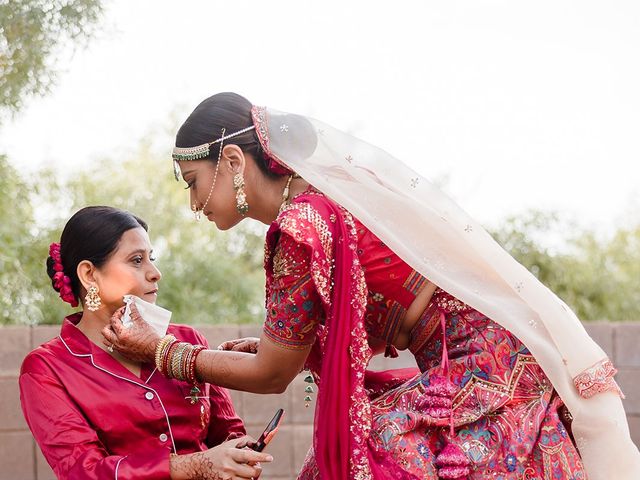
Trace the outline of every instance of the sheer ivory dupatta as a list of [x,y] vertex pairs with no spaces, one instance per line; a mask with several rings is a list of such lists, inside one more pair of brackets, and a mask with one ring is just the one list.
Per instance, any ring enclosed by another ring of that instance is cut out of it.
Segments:
[[413,268],[451,294],[485,314],[515,334],[530,350],[573,415],[572,429],[590,480],[636,480],[640,478],[640,454],[630,438],[627,421],[617,387],[613,379],[614,370],[605,353],[588,335],[571,309],[498,245],[485,230],[429,181],[386,152],[314,119],[254,106],[256,129],[266,152],[284,166],[294,171],[353,214]]

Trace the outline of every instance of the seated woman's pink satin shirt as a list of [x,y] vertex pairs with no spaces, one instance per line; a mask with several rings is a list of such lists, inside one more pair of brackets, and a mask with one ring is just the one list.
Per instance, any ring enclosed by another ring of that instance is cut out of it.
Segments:
[[[170,479],[169,453],[181,454],[198,452],[245,433],[242,421],[236,414],[229,395],[225,389],[207,384],[199,385],[202,391],[194,402],[189,398],[191,386],[184,382],[165,378],[151,364],[143,364],[139,378],[87,338],[75,325],[80,320],[80,313],[66,318],[59,336],[34,350],[24,359],[19,380],[23,413],[34,436],[49,464],[59,479]],[[170,325],[169,332],[180,340],[207,345],[205,338],[192,328],[184,325]]]

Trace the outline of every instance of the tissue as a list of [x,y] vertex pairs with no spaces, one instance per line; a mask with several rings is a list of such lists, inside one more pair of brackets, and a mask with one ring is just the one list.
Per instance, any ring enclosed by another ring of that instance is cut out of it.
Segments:
[[126,305],[126,308],[122,318],[122,322],[125,327],[132,325],[130,306],[134,302],[140,315],[162,338],[166,333],[171,317],[172,312],[154,304],[147,302],[136,296],[132,295],[125,295],[123,298]]

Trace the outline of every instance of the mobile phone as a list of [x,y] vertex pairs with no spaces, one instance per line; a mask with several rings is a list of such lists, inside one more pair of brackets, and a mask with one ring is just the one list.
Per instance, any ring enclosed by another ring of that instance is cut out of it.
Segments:
[[248,445],[248,447],[256,451],[261,452],[271,440],[276,433],[285,411],[281,408],[277,410],[277,411],[259,438],[255,443]]

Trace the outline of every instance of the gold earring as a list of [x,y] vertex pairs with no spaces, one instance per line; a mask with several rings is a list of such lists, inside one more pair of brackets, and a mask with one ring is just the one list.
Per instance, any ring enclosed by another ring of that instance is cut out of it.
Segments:
[[99,309],[101,305],[101,299],[98,294],[98,288],[92,285],[89,288],[85,297],[85,305],[89,311],[95,311]]
[[244,190],[245,184],[243,176],[241,172],[239,172],[233,177],[234,188],[236,191],[236,207],[239,213],[243,216],[245,216],[249,209],[249,206],[246,200],[246,194]]

